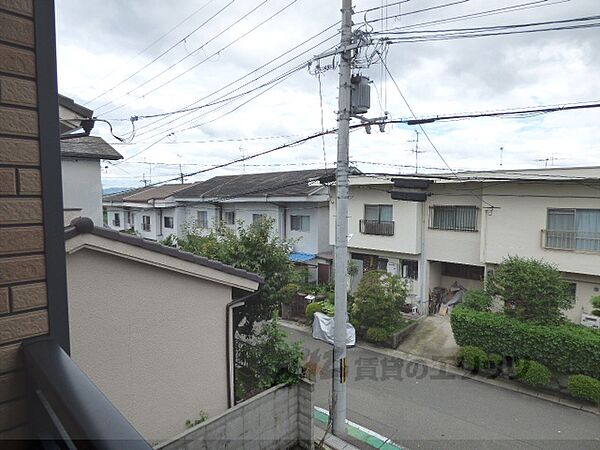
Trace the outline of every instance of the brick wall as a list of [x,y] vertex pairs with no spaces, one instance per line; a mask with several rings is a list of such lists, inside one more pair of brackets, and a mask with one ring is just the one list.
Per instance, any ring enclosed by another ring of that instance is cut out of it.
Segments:
[[289,386],[283,385],[276,386],[241,403],[219,415],[175,437],[171,440],[155,446],[154,450],[181,450],[193,448],[219,448],[270,449],[302,448],[307,450],[314,449],[314,421],[313,417],[314,401],[313,397],[314,383],[301,379],[297,384]]
[[0,440],[23,437],[26,429],[26,409],[24,395],[24,376],[19,354],[20,342],[27,338],[48,333],[48,320],[42,196],[40,169],[40,154],[37,97],[36,63],[33,0],[0,0]]

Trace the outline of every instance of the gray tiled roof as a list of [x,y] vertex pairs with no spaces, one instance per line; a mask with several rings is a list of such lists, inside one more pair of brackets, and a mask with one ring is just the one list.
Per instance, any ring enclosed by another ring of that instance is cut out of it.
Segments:
[[100,137],[94,136],[83,136],[69,139],[61,139],[61,156],[66,157],[93,159],[97,159],[118,160],[124,157],[110,145]]
[[224,176],[218,176],[202,182],[196,183],[190,187],[177,193],[176,198],[231,198],[235,197],[272,196],[286,197],[290,196],[306,196],[315,190],[315,186],[309,186],[310,182],[326,175],[334,174],[334,170],[315,169],[309,170],[247,174]]
[[147,202],[151,200],[160,200],[169,197],[178,191],[185,189],[193,185],[190,183],[185,184],[169,184],[152,187],[144,187],[125,191],[107,195],[103,197],[103,201],[122,202],[120,201],[131,202]]
[[259,275],[213,260],[187,252],[186,252],[135,236],[106,228],[102,228],[95,226],[92,220],[86,217],[79,217],[70,222],[70,227],[66,227],[64,232],[65,240],[68,240],[80,234],[90,233],[102,237],[156,252],[207,267],[259,283],[263,283],[264,279]]

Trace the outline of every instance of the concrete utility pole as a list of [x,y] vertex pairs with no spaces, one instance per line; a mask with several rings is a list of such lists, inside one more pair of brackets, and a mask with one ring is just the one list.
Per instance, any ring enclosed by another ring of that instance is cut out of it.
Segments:
[[339,73],[338,126],[338,143],[336,177],[336,219],[335,250],[335,302],[334,335],[333,388],[332,410],[333,426],[333,434],[341,437],[346,435],[346,386],[347,374],[346,351],[347,300],[348,232],[348,208],[349,146],[349,126],[351,110],[351,51],[347,49],[352,43],[352,0],[342,0],[341,57]]

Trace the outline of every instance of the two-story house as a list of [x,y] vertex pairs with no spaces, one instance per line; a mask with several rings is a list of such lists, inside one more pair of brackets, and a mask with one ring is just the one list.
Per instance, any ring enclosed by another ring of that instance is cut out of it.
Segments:
[[[430,292],[436,287],[462,286],[468,289],[481,288],[486,276],[507,256],[533,257],[554,264],[572,284],[576,305],[566,316],[579,323],[582,314],[591,311],[590,298],[600,293],[600,167],[584,167],[459,173],[457,177],[446,175],[418,176],[430,180],[427,201],[415,202],[392,200],[393,176],[379,178],[351,177],[351,197],[349,215],[349,250],[352,261],[365,271],[376,268],[400,274],[412,281],[410,301],[426,312]],[[332,207],[330,216],[333,222],[335,211]]]
[[160,186],[135,189],[109,195],[103,197],[103,203],[106,213],[106,226],[114,230],[123,231],[130,230],[147,239],[158,241],[166,238],[170,235],[181,235],[178,231],[183,229],[185,218],[183,209],[178,207],[175,196],[178,192],[191,186],[191,184],[169,184]]
[[308,267],[310,279],[328,282],[330,275],[331,247],[329,243],[329,188],[319,182],[319,178],[332,173],[323,169],[219,176],[189,185],[166,185],[158,187],[146,188],[105,196],[104,201],[109,227],[118,230],[132,229],[144,238],[156,240],[164,239],[170,234],[183,237],[191,228],[200,233],[209,233],[215,226],[222,224],[234,229],[240,224],[247,226],[257,221],[268,218],[273,219],[273,231],[283,241],[294,247],[290,260]]

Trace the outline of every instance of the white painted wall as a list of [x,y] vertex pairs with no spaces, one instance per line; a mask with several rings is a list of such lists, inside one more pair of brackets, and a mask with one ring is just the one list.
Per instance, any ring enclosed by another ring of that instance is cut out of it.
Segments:
[[[159,236],[159,232],[158,221],[159,215],[157,210],[149,208],[147,209],[143,209],[135,210],[133,219],[134,223],[134,230],[142,237],[148,239],[154,240],[158,240]],[[143,220],[143,216],[150,216],[150,231],[144,231],[142,226]]]
[[[327,203],[321,204],[306,202],[291,204],[289,202],[286,211],[286,219],[285,223],[287,240],[294,240],[294,251],[298,252],[314,254],[328,251],[329,243],[328,245],[329,225]],[[309,231],[305,232],[291,229],[291,216],[308,216],[310,222]],[[322,244],[325,240],[325,245]]]
[[[381,186],[370,187],[366,186],[351,186],[350,191],[349,214],[349,233],[351,237],[348,244],[350,247],[368,250],[377,250],[391,252],[414,254],[420,253],[417,237],[419,232],[420,221],[419,204],[414,202],[404,202],[392,200],[389,193],[384,191],[391,187]],[[395,223],[394,236],[385,236],[361,234],[359,230],[359,221],[364,218],[364,204],[393,204],[393,219]],[[329,210],[330,222],[329,227],[330,237],[329,241],[332,246],[335,242],[335,191],[332,189],[332,199]]]
[[231,299],[231,288],[225,286],[96,251],[84,249],[67,256],[71,356],[108,398],[146,439],[155,442],[165,440],[185,430],[184,421],[197,417],[200,408],[213,417],[227,409],[227,384],[225,306]]
[[[445,184],[443,185],[433,185],[430,190],[433,194],[425,203],[425,233],[424,238],[426,259],[472,265],[482,265],[480,257],[481,235],[481,218],[485,213],[481,208],[481,198],[473,195],[460,195],[464,190],[464,186],[457,184]],[[434,206],[477,206],[479,227],[477,232],[429,229],[430,208]]]
[[505,256],[512,255],[541,259],[554,264],[563,272],[595,275],[600,276],[600,253],[547,249],[543,248],[541,231],[547,227],[547,209],[552,208],[579,208],[600,209],[600,197],[597,189],[579,185],[540,185],[513,184],[488,187],[484,191],[485,200],[497,207],[490,215],[485,217],[486,236],[482,253],[485,263],[500,263]]
[[100,161],[98,160],[67,158],[61,158],[63,198],[63,205],[64,209],[81,208],[81,216],[91,218],[96,225],[102,226],[103,222],[102,209],[102,195],[101,172]]

